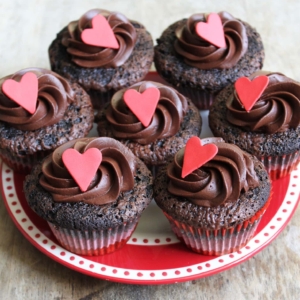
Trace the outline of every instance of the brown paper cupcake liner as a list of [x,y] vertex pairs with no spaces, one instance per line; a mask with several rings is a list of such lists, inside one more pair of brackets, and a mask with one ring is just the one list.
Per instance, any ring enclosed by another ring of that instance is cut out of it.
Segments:
[[276,156],[264,156],[260,157],[261,162],[263,163],[272,181],[273,180],[274,180],[284,177],[288,175],[293,171],[300,161],[300,151],[295,152],[288,155]]
[[40,151],[33,154],[28,155],[24,156],[16,156],[12,154],[13,153],[3,149],[0,149],[0,156],[5,163],[12,169],[17,172],[22,173],[27,173],[31,170],[32,166],[45,157],[52,152],[50,151]]
[[222,228],[214,230],[211,229],[201,228],[183,223],[176,220],[164,212],[170,223],[172,230],[181,241],[184,242],[187,247],[195,252],[205,255],[213,255],[218,256],[234,252],[245,246],[254,235],[259,223],[271,200],[272,196],[271,195],[265,205],[253,216],[249,219],[230,228]]
[[95,110],[99,110],[103,108],[106,104],[110,102],[112,97],[116,91],[117,90],[111,90],[106,92],[102,92],[95,90],[91,90],[89,91],[88,92],[89,96],[90,96],[93,107]]
[[184,87],[176,87],[178,91],[191,100],[199,110],[208,110],[212,104],[218,93],[210,93],[206,91]]
[[48,223],[54,235],[62,247],[73,253],[80,255],[96,256],[100,255],[104,255],[115,251],[125,245],[128,240],[131,236],[137,224],[138,220],[139,219],[135,219],[129,222],[124,223],[116,227],[102,230],[79,230],[62,228],[55,225],[49,222]]

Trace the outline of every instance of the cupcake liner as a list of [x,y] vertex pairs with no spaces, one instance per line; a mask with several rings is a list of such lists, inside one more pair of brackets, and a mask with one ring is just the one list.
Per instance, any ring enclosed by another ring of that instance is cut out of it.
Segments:
[[49,226],[53,233],[56,238],[62,247],[75,254],[93,256],[104,255],[115,251],[123,246],[128,240],[134,231],[138,221],[138,218],[133,220],[122,224],[116,227],[102,230],[82,230],[68,229],[60,227],[48,222]]
[[151,172],[153,178],[155,178],[156,174],[158,174],[158,172],[163,165],[147,165],[148,168]]
[[205,255],[213,255],[217,256],[222,255],[236,251],[245,246],[255,233],[258,225],[271,200],[271,195],[265,205],[253,216],[249,219],[230,228],[222,228],[214,230],[212,229],[207,229],[189,225],[176,220],[164,212],[170,223],[172,230],[181,241],[184,242],[187,247],[195,252]]
[[177,90],[192,101],[199,110],[208,110],[212,104],[218,93],[219,92],[214,93],[210,93],[206,91],[202,90],[185,87],[176,87]]
[[264,156],[260,157],[261,162],[263,163],[266,169],[269,174],[271,180],[275,180],[283,177],[289,175],[298,164],[300,161],[300,150],[295,152],[288,155],[276,156]]
[[12,169],[17,172],[22,173],[27,173],[31,170],[32,166],[45,157],[52,152],[50,151],[40,151],[33,154],[28,155],[24,156],[15,156],[12,152],[2,149],[0,149],[0,156],[5,163]]
[[102,109],[105,105],[106,104],[110,102],[112,97],[116,91],[117,90],[110,90],[106,92],[102,92],[95,90],[89,90],[88,93],[91,99],[92,104],[94,109],[98,110]]

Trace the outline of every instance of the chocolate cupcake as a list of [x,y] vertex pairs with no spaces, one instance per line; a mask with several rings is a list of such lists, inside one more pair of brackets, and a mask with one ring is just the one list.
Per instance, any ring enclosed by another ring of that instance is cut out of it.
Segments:
[[[272,180],[283,177],[289,174],[299,162],[300,138],[300,84],[297,82],[279,73],[264,72],[260,71],[247,78],[242,78],[237,81],[235,85],[231,85],[223,90],[216,99],[210,110],[209,117],[209,125],[214,135],[222,137],[226,142],[235,144],[244,150],[254,155],[263,162]],[[262,82],[263,86],[259,86]]]
[[88,92],[91,97],[94,108],[100,108],[104,103],[109,102],[112,95],[118,90],[122,88],[127,87],[143,79],[150,69],[153,59],[154,54],[152,38],[143,25],[135,21],[128,20],[123,14],[99,9],[94,9],[87,12],[77,21],[71,22],[57,34],[56,38],[49,47],[49,53],[51,69],[60,74],[72,82],[79,83]]
[[46,220],[55,236],[62,246],[72,252],[82,255],[100,255],[110,253],[123,246],[132,234],[142,213],[152,199],[152,177],[150,172],[142,161],[135,157],[129,149],[116,140],[109,138],[83,138],[66,143],[58,148],[42,162],[36,165],[25,179],[24,184],[24,193],[29,206],[41,217]]
[[250,75],[256,71],[262,69],[264,58],[264,50],[261,38],[257,31],[247,23],[235,18],[227,12],[219,12],[221,13],[208,15],[200,13],[193,15],[187,19],[180,20],[168,27],[157,41],[157,46],[155,46],[155,58],[154,60],[157,71],[163,78],[182,93],[191,99],[199,109],[208,109],[217,94],[230,83],[234,83],[237,78]]
[[94,118],[93,110],[90,98],[84,90],[77,84],[69,84],[69,82],[54,72],[45,69],[35,68],[29,68],[17,72],[0,79],[0,156],[10,167],[17,171],[24,172],[28,171],[35,162],[43,158],[60,145],[70,140],[86,136],[92,127]]
[[[156,82],[144,81],[133,85],[129,88],[123,89],[114,94],[110,104],[104,109],[100,111],[96,117],[98,124],[98,130],[99,136],[106,136],[116,138],[133,151],[133,153],[146,163],[150,168],[162,165],[180,149],[192,135],[200,135],[202,122],[199,112],[192,102],[172,88]],[[145,124],[143,118],[148,118]]]
[[198,253],[206,255],[221,255],[236,251],[245,245],[253,236],[262,216],[269,205],[271,185],[268,175],[262,163],[233,144],[224,143],[221,139],[212,138],[203,140],[193,137],[188,142],[185,148],[181,149],[170,163],[159,170],[154,183],[154,198],[157,204],[162,210],[168,219],[175,234],[185,243],[187,247]]

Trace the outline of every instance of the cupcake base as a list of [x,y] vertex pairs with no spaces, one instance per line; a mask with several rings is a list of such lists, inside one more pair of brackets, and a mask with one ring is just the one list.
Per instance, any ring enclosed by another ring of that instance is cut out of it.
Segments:
[[177,87],[177,90],[192,101],[199,110],[207,110],[209,109],[218,93],[210,93],[206,91],[191,88],[179,87],[181,86]]
[[89,93],[94,110],[96,110],[96,111],[103,108],[106,104],[110,102],[112,97],[116,91],[117,90],[112,90],[105,92],[103,92],[95,90],[90,90]]
[[286,176],[290,174],[296,167],[300,161],[300,151],[297,151],[293,153],[288,155],[276,156],[275,157],[269,156],[262,156],[260,159],[265,166],[266,169],[269,175],[271,180],[275,180]]
[[34,164],[41,160],[49,154],[52,152],[50,151],[43,151],[37,152],[33,154],[22,157],[23,156],[15,156],[10,153],[12,152],[7,151],[4,149],[0,149],[0,156],[3,161],[4,162],[12,169],[17,172],[22,173],[26,173],[30,172],[31,169]]
[[47,222],[54,235],[62,247],[73,253],[80,255],[95,256],[108,254],[113,252],[124,246],[134,231],[138,221],[138,218],[129,222],[120,225],[114,228],[109,228],[105,230],[78,230],[62,228],[52,224],[53,223]]
[[180,241],[181,240],[190,249],[197,253],[205,255],[211,255],[218,256],[234,252],[245,246],[254,235],[259,223],[271,200],[270,196],[265,205],[250,219],[229,228],[209,229],[201,228],[180,222],[176,220],[164,212],[165,215],[169,221],[172,229]]

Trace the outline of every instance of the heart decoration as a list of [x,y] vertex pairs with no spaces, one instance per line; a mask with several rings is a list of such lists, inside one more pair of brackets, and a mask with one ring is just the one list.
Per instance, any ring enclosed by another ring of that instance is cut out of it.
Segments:
[[219,15],[215,13],[212,13],[208,16],[206,24],[205,22],[198,22],[195,29],[197,34],[203,39],[210,43],[219,48],[225,48],[226,46],[224,31],[221,19]]
[[103,16],[99,14],[92,19],[92,28],[88,28],[83,30],[81,34],[81,38],[84,43],[90,45],[100,47],[116,49],[119,49],[119,45],[114,33],[107,20],[104,16]]
[[62,161],[72,177],[75,181],[79,187],[82,192],[86,191],[94,177],[97,171],[102,160],[102,154],[100,150],[96,148],[89,148],[82,154],[74,149],[68,149],[63,152],[62,157]]
[[199,137],[195,136],[189,139],[186,145],[183,160],[183,164],[181,177],[184,178],[213,158],[217,154],[218,150],[217,146],[214,144],[208,144],[202,145],[201,140]]
[[38,97],[38,79],[35,73],[29,72],[24,74],[19,82],[12,79],[8,79],[3,82],[2,86],[2,90],[5,95],[10,99],[19,105],[33,115],[36,110],[36,105]]
[[268,76],[263,75],[255,78],[251,81],[250,79],[246,77],[242,77],[237,80],[234,85],[237,94],[239,99],[243,106],[246,111],[249,112],[260,97],[269,83],[269,79]]
[[151,87],[146,89],[143,93],[139,93],[136,89],[129,89],[124,93],[123,97],[124,101],[129,108],[132,112],[145,127],[149,125],[153,116],[159,100],[160,98],[160,90],[155,87]]

